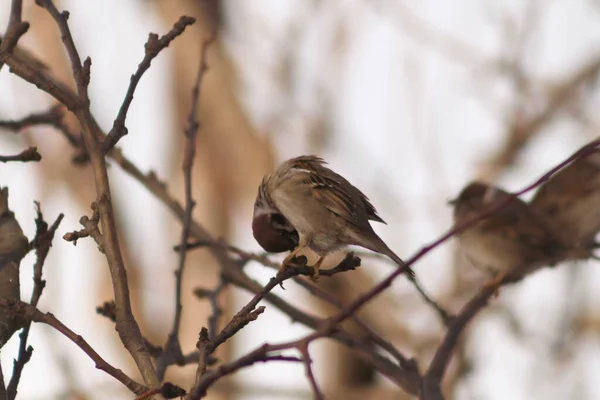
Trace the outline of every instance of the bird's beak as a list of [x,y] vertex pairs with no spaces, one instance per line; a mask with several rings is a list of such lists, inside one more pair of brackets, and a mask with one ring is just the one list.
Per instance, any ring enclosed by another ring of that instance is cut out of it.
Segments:
[[458,200],[456,197],[455,199],[453,199],[447,200],[447,204],[451,206],[455,206],[457,204]]

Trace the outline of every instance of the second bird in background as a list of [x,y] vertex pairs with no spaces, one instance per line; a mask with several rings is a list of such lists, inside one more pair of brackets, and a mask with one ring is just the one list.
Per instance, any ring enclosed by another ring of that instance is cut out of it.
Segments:
[[549,228],[533,213],[528,204],[518,198],[510,198],[510,194],[499,188],[480,182],[472,182],[463,189],[456,200],[450,202],[454,207],[454,226],[459,225],[472,218],[476,218],[485,210],[503,200],[508,202],[488,216],[482,218],[457,235],[460,250],[473,265],[496,275],[496,279],[489,283],[495,283],[505,277],[518,278],[541,266],[554,264],[560,260],[566,249],[554,236]]
[[595,245],[595,239],[600,229],[600,149],[595,149],[590,154],[575,161],[560,171],[543,184],[535,195],[531,202],[531,208],[552,228],[553,232],[563,240],[583,250],[591,250]]

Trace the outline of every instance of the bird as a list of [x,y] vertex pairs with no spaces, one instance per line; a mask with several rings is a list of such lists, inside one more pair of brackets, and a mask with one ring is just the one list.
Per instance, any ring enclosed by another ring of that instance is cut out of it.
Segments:
[[542,185],[534,196],[530,204],[533,211],[546,221],[553,231],[564,240],[581,249],[591,249],[597,246],[596,237],[600,229],[600,149],[594,149],[588,154],[576,160],[561,170]]
[[[280,240],[275,244],[268,243],[271,237],[278,237],[268,231],[272,229],[290,232],[290,226],[298,233],[298,245],[286,256],[282,263],[282,268],[288,266],[291,261],[302,249],[309,248],[319,256],[313,268],[313,280],[318,280],[319,268],[327,255],[349,245],[356,245],[387,256],[401,267],[405,267],[408,273],[413,274],[401,258],[396,255],[374,231],[369,221],[385,223],[369,200],[367,196],[340,175],[328,168],[323,158],[312,155],[304,155],[286,160],[271,173],[264,176],[259,186],[257,197],[254,205],[253,226],[254,235],[262,246],[268,246],[279,250],[291,245],[290,239]],[[284,218],[279,220],[279,228],[266,226],[270,215],[281,214]]]
[[473,220],[477,220],[481,214],[500,202],[505,202],[503,206],[473,224],[457,234],[459,249],[474,266],[491,273],[496,276],[485,285],[491,286],[499,283],[505,278],[518,279],[542,266],[553,265],[560,260],[567,247],[556,238],[546,224],[535,215],[526,202],[497,187],[478,181],[473,181],[464,187],[457,198],[450,202],[454,207],[453,218],[455,227]]
[[252,222],[252,229],[253,235],[259,245],[266,251],[272,253],[279,253],[295,249],[299,243],[299,236],[297,231],[281,213],[276,210],[263,207],[255,208],[255,210]]

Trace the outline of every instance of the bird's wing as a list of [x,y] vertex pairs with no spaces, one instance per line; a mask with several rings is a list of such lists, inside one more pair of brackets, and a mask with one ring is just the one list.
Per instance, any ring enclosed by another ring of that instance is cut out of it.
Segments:
[[527,246],[538,248],[546,248],[555,244],[553,236],[551,232],[534,214],[526,203],[519,199],[515,198],[510,200],[508,204],[498,210],[488,218],[486,225],[491,229],[492,226],[500,232],[506,237],[517,241]]
[[310,155],[297,157],[293,161],[293,168],[307,173],[306,183],[311,186],[314,197],[328,209],[351,224],[360,225],[360,220],[359,211],[357,202],[361,202],[367,219],[383,223],[385,223],[369,200],[369,198],[340,175],[325,166],[326,162],[322,158]]
[[598,179],[600,172],[600,150],[596,150],[587,156],[576,161],[564,168],[542,185],[536,193],[531,202],[533,207],[544,212],[550,212],[558,208],[567,207],[574,201],[576,201],[580,198],[600,190],[600,179]]
[[324,176],[321,174],[310,174],[306,181],[311,187],[314,198],[324,205],[328,209],[351,224],[357,225],[359,221],[357,211],[351,195],[343,187],[339,181],[330,176]]

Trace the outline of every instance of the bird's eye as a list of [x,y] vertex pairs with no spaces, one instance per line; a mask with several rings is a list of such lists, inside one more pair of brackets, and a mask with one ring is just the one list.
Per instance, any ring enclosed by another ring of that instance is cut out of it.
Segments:
[[271,223],[273,223],[281,225],[285,225],[287,221],[285,219],[282,214],[270,214]]

